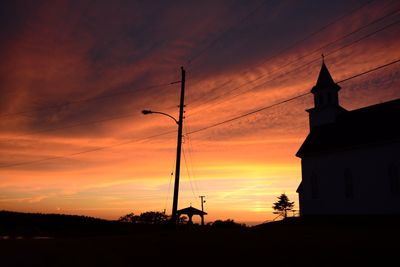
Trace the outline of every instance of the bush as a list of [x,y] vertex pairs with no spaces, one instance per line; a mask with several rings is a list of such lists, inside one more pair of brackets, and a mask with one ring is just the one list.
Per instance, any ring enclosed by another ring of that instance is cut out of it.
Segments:
[[123,222],[133,223],[150,224],[162,224],[168,222],[170,217],[164,213],[162,212],[153,211],[150,211],[142,213],[139,215],[135,215],[134,213],[130,213],[121,217],[120,217],[118,221]]
[[213,227],[220,228],[235,228],[246,227],[246,225],[244,224],[237,223],[233,220],[232,219],[228,219],[224,221],[222,220],[217,220],[212,223],[208,223]]

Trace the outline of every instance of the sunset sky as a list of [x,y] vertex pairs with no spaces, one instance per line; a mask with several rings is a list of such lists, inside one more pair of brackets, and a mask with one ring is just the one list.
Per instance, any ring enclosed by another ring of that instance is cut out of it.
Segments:
[[[206,195],[206,221],[230,218],[240,222],[254,223],[274,219],[272,205],[278,195],[285,193],[298,204],[296,189],[301,179],[300,159],[294,156],[309,131],[307,109],[313,106],[311,94],[306,96],[224,124],[190,134],[186,134],[310,91],[316,81],[321,64],[321,53],[325,54],[325,63],[337,82],[400,58],[400,2],[383,0],[301,1],[292,0],[150,1],[63,0],[53,1],[14,1],[2,1],[0,9],[0,124],[0,210],[88,215],[112,220],[131,212],[138,213],[151,210],[171,212],[176,148],[176,124],[169,118],[157,115],[141,115],[141,109],[152,109],[178,116],[180,83],[170,84],[180,79],[180,66],[186,68],[186,100],[179,208],[191,205],[200,209],[200,195]],[[400,98],[400,62],[341,83],[340,100],[342,106],[349,110]]]

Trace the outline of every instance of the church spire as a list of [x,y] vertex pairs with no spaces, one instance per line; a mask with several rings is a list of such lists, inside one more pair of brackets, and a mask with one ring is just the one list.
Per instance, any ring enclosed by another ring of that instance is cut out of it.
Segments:
[[334,81],[328,69],[325,64],[324,57],[323,53],[322,55],[322,63],[318,78],[315,86],[312,88],[311,93],[315,94],[318,91],[328,88],[334,88],[338,90],[336,91],[340,90],[340,86],[337,85]]
[[310,128],[321,125],[334,122],[339,114],[345,110],[339,105],[339,101],[338,92],[341,88],[333,79],[325,63],[324,56],[322,53],[322,63],[321,67],[316,84],[312,89],[311,92],[314,96],[314,108],[307,110],[310,114]]

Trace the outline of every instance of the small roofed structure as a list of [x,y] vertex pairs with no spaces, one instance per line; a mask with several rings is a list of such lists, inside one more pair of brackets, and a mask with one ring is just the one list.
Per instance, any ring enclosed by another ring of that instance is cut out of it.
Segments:
[[187,215],[189,219],[188,222],[188,224],[193,224],[193,223],[192,219],[193,215],[198,215],[202,218],[202,222],[204,222],[204,215],[207,215],[207,213],[205,212],[192,207],[191,205],[190,207],[184,208],[177,211],[178,218],[182,215]]

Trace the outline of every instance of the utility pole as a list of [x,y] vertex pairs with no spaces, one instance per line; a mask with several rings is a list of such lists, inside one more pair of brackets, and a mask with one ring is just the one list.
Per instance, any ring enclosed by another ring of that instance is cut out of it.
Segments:
[[[204,208],[203,205],[206,201],[202,199],[206,198],[204,197],[206,196],[199,196],[200,199],[201,197],[201,204],[202,212],[204,212]],[[204,213],[201,217],[201,225],[204,226]]]
[[182,141],[183,121],[184,110],[185,82],[185,71],[183,67],[181,67],[181,90],[179,110],[178,131],[177,144],[176,165],[175,174],[174,191],[173,200],[172,213],[171,220],[173,224],[177,224],[177,214],[178,202],[179,186],[180,172],[181,150]]

